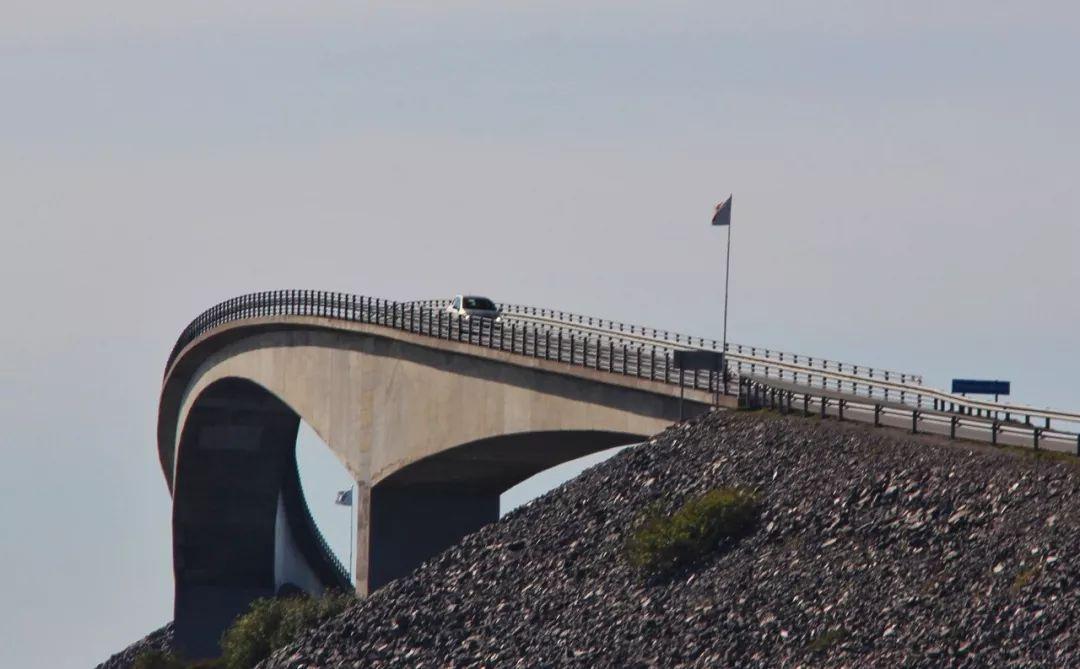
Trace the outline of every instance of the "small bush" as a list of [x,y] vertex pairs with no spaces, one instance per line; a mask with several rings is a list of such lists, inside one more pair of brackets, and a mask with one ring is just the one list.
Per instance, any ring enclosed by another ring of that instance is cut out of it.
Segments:
[[1017,574],[1010,588],[1011,593],[1015,595],[1033,582],[1038,576],[1041,570],[1039,565],[1033,565]]
[[630,562],[648,572],[662,572],[694,561],[715,549],[722,540],[739,538],[751,529],[757,518],[759,507],[757,495],[751,491],[738,488],[723,488],[713,490],[688,501],[671,515],[664,515],[655,510],[649,511],[630,538],[627,548]]
[[826,651],[830,648],[847,640],[849,636],[848,632],[844,629],[832,629],[813,639],[808,646],[809,650],[814,653]]
[[299,597],[259,599],[254,602],[247,613],[239,617],[223,635],[221,645],[223,653],[220,662],[222,669],[249,669],[268,656],[275,650],[289,643],[302,633],[343,610],[356,598],[350,594],[329,594],[320,598]]

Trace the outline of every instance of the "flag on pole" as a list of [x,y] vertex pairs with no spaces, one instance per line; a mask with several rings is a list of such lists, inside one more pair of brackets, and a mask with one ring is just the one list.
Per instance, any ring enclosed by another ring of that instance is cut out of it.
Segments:
[[729,196],[724,202],[717,205],[712,220],[712,225],[717,226],[731,225],[732,196]]
[[350,489],[337,492],[335,502],[335,504],[345,506],[352,506],[353,502],[353,491],[350,487]]

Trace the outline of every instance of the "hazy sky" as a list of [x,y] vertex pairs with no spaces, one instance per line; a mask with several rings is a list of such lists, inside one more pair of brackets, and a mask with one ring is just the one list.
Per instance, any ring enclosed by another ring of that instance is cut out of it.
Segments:
[[482,0],[459,3],[261,2],[5,1],[0,9],[0,286],[6,316],[0,329],[0,522],[0,666],[89,667],[171,617],[169,499],[157,461],[154,426],[162,367],[176,336],[192,317],[218,300],[252,290],[308,287],[403,299],[481,292],[497,300],[550,306],[707,335],[719,335],[723,248],[721,231],[707,226],[713,204],[735,193],[731,340],[922,373],[934,384],[962,375],[1011,379],[1017,401],[1079,409],[1080,206],[1075,195],[1080,143],[1080,12],[1069,2],[757,2],[549,2],[535,9]]

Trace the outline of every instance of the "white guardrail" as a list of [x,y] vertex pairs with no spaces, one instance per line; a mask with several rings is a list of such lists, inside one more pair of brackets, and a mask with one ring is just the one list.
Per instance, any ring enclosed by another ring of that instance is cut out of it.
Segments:
[[795,390],[779,387],[750,378],[742,378],[739,382],[740,406],[752,408],[770,408],[786,413],[798,410],[808,416],[818,412],[823,419],[827,416],[872,423],[876,426],[910,427],[912,433],[925,433],[947,436],[951,439],[964,438],[987,441],[994,445],[1031,446],[1037,451],[1044,447],[1059,451],[1069,451],[1080,457],[1080,434],[1059,430],[1053,430],[1028,423],[1002,421],[995,418],[974,418],[967,414],[921,410],[917,407],[886,405],[859,398],[830,397],[815,393],[813,389]]
[[[952,422],[951,417],[958,417],[960,429],[976,423],[1004,434],[1018,430],[1038,440],[1077,440],[1075,433],[1064,429],[1063,423],[1075,429],[1080,428],[1080,413],[972,399],[923,386],[923,376],[797,354],[730,343],[727,347],[728,369],[743,379],[755,380],[781,392],[795,392],[798,396],[823,397],[828,406],[828,394],[855,396],[869,401],[846,398],[844,405],[873,407],[880,406],[883,412],[897,411],[910,416],[912,407],[917,410],[915,422],[922,420]],[[615,342],[651,345],[662,351],[701,349],[720,350],[721,343],[715,340],[560,311],[528,306],[503,304],[504,319],[560,331],[586,332]],[[448,306],[449,300],[425,300],[418,303],[431,308]],[[1043,421],[1041,426],[1035,427],[1035,421]]]

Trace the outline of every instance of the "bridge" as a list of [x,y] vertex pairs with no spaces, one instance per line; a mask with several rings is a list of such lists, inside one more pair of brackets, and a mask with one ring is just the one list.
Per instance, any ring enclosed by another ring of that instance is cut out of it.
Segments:
[[[497,517],[500,493],[546,468],[610,447],[642,441],[681,418],[717,407],[763,406],[997,443],[1080,451],[1080,414],[972,400],[925,387],[921,376],[728,343],[726,372],[679,369],[674,363],[676,350],[722,349],[717,341],[563,312],[506,304],[502,320],[462,319],[445,312],[445,301],[398,302],[342,293],[289,290],[243,295],[207,309],[182,332],[167,361],[158,414],[158,456],[173,498],[174,618],[178,646],[193,657],[215,656],[221,631],[256,598],[298,589],[313,594],[354,587],[361,595],[376,590]],[[328,549],[306,507],[296,467],[295,442],[300,419],[309,423],[357,482],[356,584]]]

